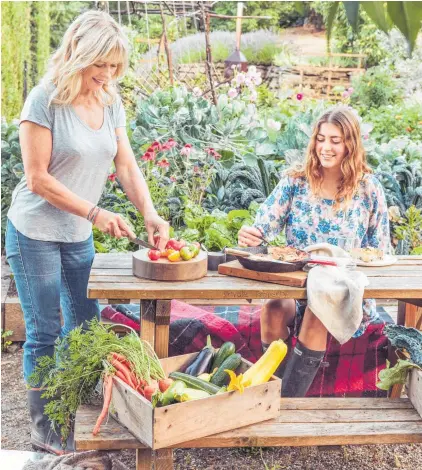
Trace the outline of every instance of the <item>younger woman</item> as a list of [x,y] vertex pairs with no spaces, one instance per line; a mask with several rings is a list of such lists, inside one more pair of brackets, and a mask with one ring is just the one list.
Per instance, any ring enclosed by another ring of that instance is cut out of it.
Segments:
[[[355,246],[379,248],[387,252],[389,245],[389,224],[387,206],[383,189],[379,181],[372,175],[367,163],[361,139],[359,121],[350,109],[343,107],[336,107],[324,114],[316,124],[309,144],[304,168],[299,170],[288,170],[272,193],[259,209],[253,226],[243,226],[238,235],[239,246],[256,246],[262,243],[262,236],[272,241],[285,227],[287,244],[302,249],[315,243],[326,242],[337,246],[343,238],[356,238]],[[327,330],[322,323],[303,302],[296,303],[292,298],[268,301],[263,309],[261,317],[261,338],[264,351],[272,341],[281,338],[290,346],[293,329],[299,332],[297,345],[280,367],[279,373],[283,378],[282,396],[293,397],[305,396],[321,364],[326,348]],[[377,318],[375,300],[365,299],[363,303],[363,320],[354,337],[362,335],[369,324]]]

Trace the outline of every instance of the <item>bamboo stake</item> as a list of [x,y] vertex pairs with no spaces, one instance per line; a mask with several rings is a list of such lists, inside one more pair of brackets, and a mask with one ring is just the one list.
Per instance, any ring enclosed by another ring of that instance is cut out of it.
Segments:
[[206,12],[203,3],[201,3],[201,10],[204,23],[205,27],[205,32],[206,54],[206,67],[207,75],[209,80],[211,93],[213,102],[216,106],[217,102],[216,95],[213,82],[212,75],[211,66],[212,60],[210,38],[210,17],[208,12]]
[[162,4],[160,2],[160,10],[162,21],[163,27],[163,31],[164,45],[167,57],[168,66],[169,72],[169,77],[171,86],[174,86],[173,66],[172,61],[171,52],[168,45],[166,26]]

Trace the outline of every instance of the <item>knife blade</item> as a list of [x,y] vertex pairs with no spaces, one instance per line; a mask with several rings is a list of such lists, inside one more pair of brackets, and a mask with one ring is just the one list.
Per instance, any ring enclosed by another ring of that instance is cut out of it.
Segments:
[[153,250],[157,250],[158,248],[154,246],[149,243],[142,240],[136,237],[137,238],[130,238],[131,241],[136,244],[145,248],[148,248]]

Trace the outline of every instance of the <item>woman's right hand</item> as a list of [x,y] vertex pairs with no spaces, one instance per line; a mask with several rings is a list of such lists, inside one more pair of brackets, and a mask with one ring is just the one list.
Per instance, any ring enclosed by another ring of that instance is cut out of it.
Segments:
[[130,227],[119,214],[114,213],[104,209],[100,209],[100,210],[95,218],[95,226],[104,233],[108,234],[118,239],[122,237],[135,238],[136,236]]
[[238,245],[241,247],[254,247],[260,245],[262,242],[262,234],[257,228],[249,226],[243,225],[238,234]]

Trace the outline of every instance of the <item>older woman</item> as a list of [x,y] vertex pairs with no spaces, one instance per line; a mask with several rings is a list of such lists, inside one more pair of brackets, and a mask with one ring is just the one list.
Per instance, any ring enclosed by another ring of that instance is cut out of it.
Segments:
[[[168,223],[159,217],[154,207],[145,181],[136,163],[125,129],[126,123],[124,110],[116,89],[116,82],[126,71],[128,60],[127,39],[118,24],[108,14],[98,11],[90,11],[78,17],[67,30],[61,46],[52,57],[50,67],[42,83],[33,89],[25,102],[20,121],[20,138],[25,175],[15,189],[8,217],[6,240],[7,259],[13,271],[24,315],[26,328],[26,341],[24,345],[24,378],[28,386],[37,387],[37,383],[28,383],[39,356],[53,355],[56,338],[99,315],[99,302],[86,298],[87,284],[94,255],[92,223],[102,231],[117,238],[134,236],[130,227],[119,215],[97,207],[113,160],[118,177],[131,201],[144,217],[149,239],[152,244],[154,232],[159,231],[161,250],[166,246],[169,230]],[[43,391],[38,388],[30,388],[27,393],[32,423],[31,441],[34,446],[56,453],[73,450],[73,439],[68,440],[67,447],[63,446],[58,433],[52,431],[43,410],[48,400],[41,398]],[[61,327],[60,308],[65,322]]]

